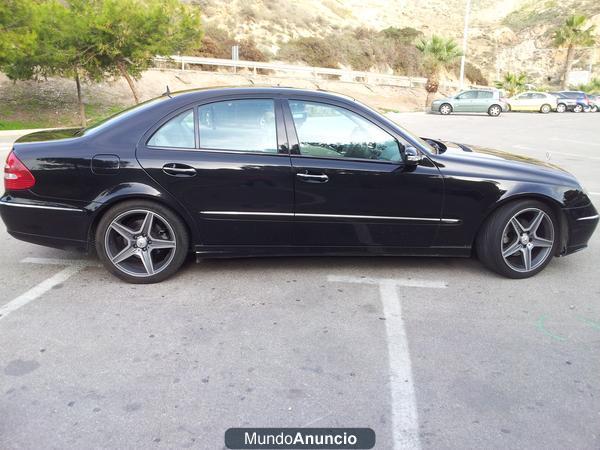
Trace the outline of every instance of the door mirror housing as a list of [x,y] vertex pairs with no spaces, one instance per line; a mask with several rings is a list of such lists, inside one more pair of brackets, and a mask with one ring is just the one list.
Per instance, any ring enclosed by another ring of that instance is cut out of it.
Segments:
[[412,146],[407,146],[404,150],[404,161],[407,166],[416,166],[422,161],[423,157],[416,147]]

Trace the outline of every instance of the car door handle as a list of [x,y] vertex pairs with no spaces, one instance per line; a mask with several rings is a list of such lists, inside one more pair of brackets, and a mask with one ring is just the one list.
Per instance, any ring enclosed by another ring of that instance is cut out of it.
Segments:
[[323,174],[315,174],[301,173],[297,173],[296,175],[301,181],[309,183],[324,183],[328,182],[329,178],[327,175]]
[[162,168],[163,172],[171,176],[180,176],[178,177],[186,176],[191,177],[196,175],[196,169],[190,166],[184,164],[172,163],[167,163]]

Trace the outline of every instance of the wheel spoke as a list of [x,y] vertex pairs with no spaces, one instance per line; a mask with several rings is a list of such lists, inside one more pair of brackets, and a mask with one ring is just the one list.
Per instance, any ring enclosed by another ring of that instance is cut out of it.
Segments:
[[553,241],[548,239],[542,238],[535,236],[531,241],[532,245],[535,247],[552,247],[553,243]]
[[530,225],[527,230],[528,231],[535,234],[541,224],[544,217],[544,213],[540,210]]
[[521,249],[521,245],[519,239],[517,239],[514,243],[510,245],[507,249],[503,250],[503,257],[506,258],[511,256]]
[[115,264],[117,264],[125,260],[134,255],[135,255],[135,249],[131,246],[126,246],[126,247],[113,257],[111,257],[111,261]]
[[531,270],[532,258],[532,254],[531,249],[527,247],[523,247],[521,251],[522,251],[524,267],[526,271],[527,271]]
[[112,229],[118,233],[129,242],[133,240],[133,235],[134,237],[135,232],[129,228],[121,224],[116,222],[112,222],[110,226],[111,228]]
[[176,246],[176,242],[172,240],[155,239],[154,238],[148,246],[149,250],[175,248]]
[[521,224],[516,218],[517,217],[513,217],[511,220],[511,224],[518,235],[522,234],[525,230],[523,226]]
[[145,216],[141,227],[139,231],[139,233],[143,235],[150,236],[150,232],[152,227],[154,215],[152,212],[148,211]]
[[150,251],[143,251],[139,253],[137,253],[138,255],[141,259],[144,266],[145,270],[148,275],[153,275],[154,273],[154,268],[151,256]]

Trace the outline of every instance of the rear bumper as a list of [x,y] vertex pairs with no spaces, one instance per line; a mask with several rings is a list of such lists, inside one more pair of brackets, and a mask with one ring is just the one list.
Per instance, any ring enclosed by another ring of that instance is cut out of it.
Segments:
[[6,195],[0,199],[0,216],[6,227],[9,234],[20,240],[46,246],[67,249],[87,249],[90,218],[89,212],[73,205],[61,204],[55,202],[35,201],[28,199],[17,199],[9,195]]
[[561,253],[562,256],[570,254],[583,249],[587,246],[588,242],[595,230],[600,219],[598,212],[591,202],[588,206],[576,208],[563,209],[568,228],[568,232],[566,238],[566,244]]

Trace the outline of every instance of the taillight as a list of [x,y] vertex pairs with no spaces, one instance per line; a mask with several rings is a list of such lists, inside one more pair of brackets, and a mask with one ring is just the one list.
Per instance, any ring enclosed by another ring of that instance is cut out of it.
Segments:
[[7,157],[4,172],[4,184],[5,190],[16,190],[29,189],[35,185],[35,179],[33,175],[25,165],[19,160],[12,150]]

